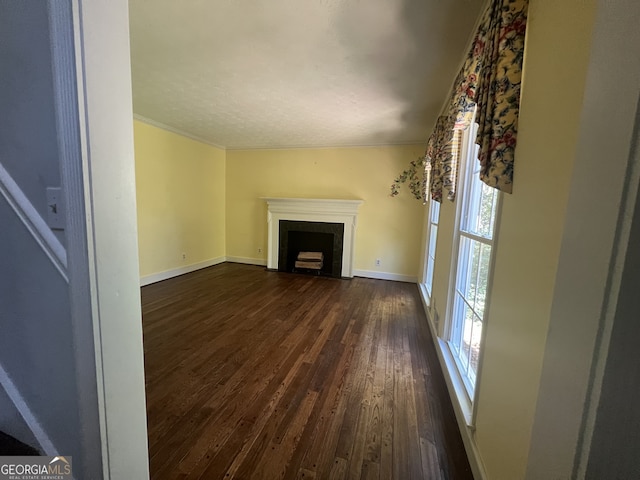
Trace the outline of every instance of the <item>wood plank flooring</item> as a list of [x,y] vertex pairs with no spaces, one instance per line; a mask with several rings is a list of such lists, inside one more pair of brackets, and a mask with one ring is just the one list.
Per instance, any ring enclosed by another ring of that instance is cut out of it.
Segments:
[[431,479],[473,479],[471,474],[415,285],[362,278],[343,280],[265,271],[263,267],[226,263],[142,288],[143,322],[151,479]]

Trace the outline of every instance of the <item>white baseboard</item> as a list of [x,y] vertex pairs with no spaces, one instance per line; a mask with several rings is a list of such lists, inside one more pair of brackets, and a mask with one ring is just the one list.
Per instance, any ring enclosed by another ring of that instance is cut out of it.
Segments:
[[226,257],[217,257],[217,258],[202,262],[190,265],[145,276],[140,278],[140,285],[144,286],[171,278],[215,265],[222,263],[226,261]]
[[[243,257],[228,256],[226,257],[220,257],[207,261],[187,266],[161,272],[141,277],[139,285],[144,286],[195,271],[204,268],[226,262],[263,266],[267,265],[266,259]],[[417,283],[417,277],[392,273],[363,270],[354,270],[354,276],[411,283]]]
[[23,397],[1,364],[0,364],[0,387],[3,388],[7,395],[13,403],[38,443],[41,450],[45,455],[50,456],[58,455],[58,452],[48,436]]
[[264,259],[253,258],[245,257],[241,257],[227,256],[226,261],[234,263],[248,264],[251,265],[266,266],[268,262]]
[[454,368],[452,364],[453,360],[447,361],[447,354],[444,350],[446,346],[445,342],[438,337],[431,321],[425,289],[419,288],[421,298],[424,310],[427,317],[427,323],[431,332],[434,345],[450,398],[467,455],[475,480],[487,480],[486,470],[475,441],[473,428],[468,426],[470,418],[470,411],[466,413],[460,404],[456,391],[463,387],[456,385],[455,379],[452,379],[448,368]]
[[417,277],[415,276],[404,275],[392,273],[364,270],[359,270],[357,269],[353,271],[354,276],[377,279],[413,283],[417,283]]

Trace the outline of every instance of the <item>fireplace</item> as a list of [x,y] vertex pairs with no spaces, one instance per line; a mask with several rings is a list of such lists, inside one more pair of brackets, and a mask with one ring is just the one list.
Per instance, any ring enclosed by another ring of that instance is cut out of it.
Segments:
[[[268,207],[268,239],[267,268],[273,270],[290,271],[291,259],[301,251],[320,251],[324,254],[323,274],[338,277],[352,278],[353,274],[354,252],[358,208],[364,201],[355,199],[310,199],[288,198],[264,198]],[[281,237],[281,224],[287,233],[286,238]],[[295,244],[293,250],[289,246],[290,241]]]
[[[344,234],[344,223],[337,223],[279,220],[279,229],[278,270],[287,272],[300,271],[308,271],[322,275],[340,278],[342,274],[343,240]],[[312,268],[299,267],[295,264],[300,252],[314,252],[322,254],[322,266],[316,269]]]

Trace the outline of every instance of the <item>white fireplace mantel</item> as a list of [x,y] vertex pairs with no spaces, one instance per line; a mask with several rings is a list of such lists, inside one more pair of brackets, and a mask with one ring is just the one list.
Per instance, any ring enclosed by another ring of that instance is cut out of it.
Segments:
[[268,238],[267,269],[278,269],[279,235],[279,224],[280,220],[334,223],[344,223],[342,277],[353,278],[354,249],[358,210],[363,201],[358,199],[320,199],[263,197],[268,206]]

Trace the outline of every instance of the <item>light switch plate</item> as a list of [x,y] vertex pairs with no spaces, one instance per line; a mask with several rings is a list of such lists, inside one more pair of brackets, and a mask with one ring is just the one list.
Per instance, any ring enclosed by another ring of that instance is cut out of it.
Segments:
[[47,223],[51,229],[60,230],[64,230],[65,226],[65,215],[64,204],[60,187],[47,187],[46,191],[47,199]]

